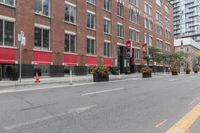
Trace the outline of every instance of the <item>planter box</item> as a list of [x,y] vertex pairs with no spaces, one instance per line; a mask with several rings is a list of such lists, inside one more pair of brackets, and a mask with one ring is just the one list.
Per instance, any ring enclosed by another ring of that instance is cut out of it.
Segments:
[[96,82],[102,82],[109,81],[109,75],[104,76],[100,75],[93,75],[93,81]]
[[142,73],[144,79],[145,78],[151,78],[152,76],[152,74],[150,73]]
[[172,75],[178,75],[178,72],[172,72]]
[[190,72],[186,72],[186,74],[190,74]]

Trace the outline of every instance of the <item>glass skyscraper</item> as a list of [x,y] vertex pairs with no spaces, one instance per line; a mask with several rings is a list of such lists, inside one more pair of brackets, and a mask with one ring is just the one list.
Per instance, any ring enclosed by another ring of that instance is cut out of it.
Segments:
[[200,43],[200,0],[171,0],[171,4],[173,5],[174,9],[174,34],[175,38],[181,38],[190,37],[194,39],[195,41]]

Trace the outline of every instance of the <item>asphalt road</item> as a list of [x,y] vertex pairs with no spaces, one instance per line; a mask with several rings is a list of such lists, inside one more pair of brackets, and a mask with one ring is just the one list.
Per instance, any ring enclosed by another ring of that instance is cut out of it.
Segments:
[[[90,83],[82,85],[61,87],[57,87],[47,86],[46,89],[31,89],[28,91],[24,88],[20,91],[13,90],[0,92],[0,133],[164,133],[197,105],[200,103],[200,74],[192,74],[188,75],[182,74],[184,75],[174,76],[168,75],[156,77],[149,79],[134,78],[125,80],[102,83]],[[198,118],[196,122],[191,125],[190,133],[200,133],[200,119]]]

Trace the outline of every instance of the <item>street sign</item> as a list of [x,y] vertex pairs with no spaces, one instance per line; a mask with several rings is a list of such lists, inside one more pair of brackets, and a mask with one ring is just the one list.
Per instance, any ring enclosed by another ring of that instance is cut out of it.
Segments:
[[26,38],[24,37],[22,37],[21,41],[21,45],[25,46],[26,42]]
[[18,33],[18,40],[20,43],[20,45],[25,46],[26,40],[25,35],[24,37],[24,32],[22,30],[19,35]]

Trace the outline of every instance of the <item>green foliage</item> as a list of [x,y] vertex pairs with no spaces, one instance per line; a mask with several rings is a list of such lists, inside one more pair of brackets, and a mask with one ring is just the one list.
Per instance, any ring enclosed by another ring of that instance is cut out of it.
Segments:
[[109,69],[103,65],[99,65],[92,68],[92,73],[95,75],[99,75],[104,76],[109,75]]
[[143,73],[151,74],[152,73],[152,69],[149,67],[146,66],[142,68],[141,71]]
[[110,70],[111,74],[116,75],[120,74],[119,73],[119,68],[117,67],[111,67]]
[[171,72],[178,73],[179,71],[178,67],[174,66],[171,68]]

